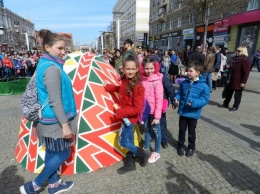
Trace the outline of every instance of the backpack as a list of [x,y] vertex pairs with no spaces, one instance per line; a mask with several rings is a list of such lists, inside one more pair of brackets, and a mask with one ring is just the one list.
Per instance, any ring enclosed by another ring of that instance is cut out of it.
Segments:
[[22,96],[20,104],[24,116],[28,121],[38,122],[40,118],[42,118],[41,114],[41,110],[48,104],[49,100],[47,99],[43,105],[44,106],[41,106],[38,100],[37,90],[36,81],[36,72],[31,78],[28,83],[26,87],[26,89]]
[[26,60],[25,62],[27,67],[28,68],[32,67],[32,64],[30,60]]
[[[38,95],[37,91],[36,80],[37,73],[36,70],[34,74],[31,78],[28,83],[26,87],[26,89],[22,96],[20,104],[22,111],[23,114],[26,119],[30,121],[37,122],[42,118],[42,116],[41,111],[46,107],[49,102],[49,98],[48,97],[42,106],[41,106],[38,99]],[[44,64],[45,64],[44,62],[41,66]]]

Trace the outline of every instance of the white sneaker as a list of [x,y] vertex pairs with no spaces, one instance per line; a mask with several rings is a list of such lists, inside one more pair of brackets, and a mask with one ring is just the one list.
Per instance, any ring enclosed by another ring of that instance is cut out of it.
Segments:
[[160,157],[160,154],[155,152],[152,152],[152,153],[148,160],[149,163],[153,163],[157,161]]

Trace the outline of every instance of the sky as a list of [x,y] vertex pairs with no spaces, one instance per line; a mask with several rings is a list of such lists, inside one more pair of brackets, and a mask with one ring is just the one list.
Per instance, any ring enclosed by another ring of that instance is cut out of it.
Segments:
[[59,32],[72,33],[74,45],[89,45],[96,42],[101,33],[100,31],[107,31],[107,28],[111,23],[113,19],[112,16],[113,8],[116,4],[118,0],[4,0],[4,7],[10,10],[14,13],[26,19],[29,17],[31,22],[35,24],[35,30],[48,29],[54,32]]

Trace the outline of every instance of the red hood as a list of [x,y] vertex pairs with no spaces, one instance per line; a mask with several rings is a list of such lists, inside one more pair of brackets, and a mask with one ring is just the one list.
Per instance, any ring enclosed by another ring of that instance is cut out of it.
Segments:
[[[157,61],[153,62],[156,64],[154,66],[155,68],[154,74],[156,74],[160,72],[160,65]],[[144,68],[142,64],[139,65],[139,70],[141,75],[144,76]]]

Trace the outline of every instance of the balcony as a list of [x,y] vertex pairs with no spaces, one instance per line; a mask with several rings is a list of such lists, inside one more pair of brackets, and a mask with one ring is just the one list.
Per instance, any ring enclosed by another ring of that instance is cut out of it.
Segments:
[[161,22],[166,22],[167,20],[167,14],[166,13],[162,13],[164,14],[160,14],[158,17],[158,20]]

